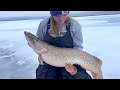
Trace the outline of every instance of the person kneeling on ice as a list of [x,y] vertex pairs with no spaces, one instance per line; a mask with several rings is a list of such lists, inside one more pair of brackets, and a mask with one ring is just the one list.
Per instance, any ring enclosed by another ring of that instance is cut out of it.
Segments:
[[[75,20],[71,17],[69,15],[70,12],[68,11],[50,11],[50,14],[51,16],[41,21],[41,23],[39,25],[36,35],[39,39],[52,45],[60,47],[72,48],[76,48],[82,50],[83,48],[82,43],[83,45],[83,38],[82,34],[81,25]],[[39,65],[36,70],[36,79],[92,79],[90,75],[88,74],[86,70],[81,67],[80,65],[76,65],[66,64],[65,67],[55,67],[47,64],[44,61],[42,65],[42,59],[40,55],[38,56],[39,64]]]

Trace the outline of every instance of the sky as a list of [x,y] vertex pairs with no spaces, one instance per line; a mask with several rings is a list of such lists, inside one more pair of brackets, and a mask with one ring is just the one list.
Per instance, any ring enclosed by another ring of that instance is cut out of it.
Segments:
[[[34,52],[28,45],[23,33],[24,31],[28,31],[34,34],[36,34],[37,29],[39,24],[42,19],[37,19],[33,20],[29,20],[13,21],[0,21],[0,79],[34,79],[35,77],[36,69],[38,65],[37,55]],[[101,59],[103,63],[102,67],[103,77],[105,79],[119,79],[120,77],[120,60],[119,62],[120,56],[120,39],[119,41],[120,35],[120,14],[116,14],[114,15],[102,15],[94,16],[76,17],[72,17],[76,20],[81,24],[82,28],[84,43],[83,42],[84,50],[85,51],[96,56]]]

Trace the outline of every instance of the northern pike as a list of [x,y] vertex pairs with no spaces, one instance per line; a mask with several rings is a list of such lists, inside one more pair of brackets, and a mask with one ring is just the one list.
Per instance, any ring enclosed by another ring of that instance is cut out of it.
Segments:
[[77,49],[73,48],[69,48],[61,47],[54,46],[45,42],[40,40],[38,37],[31,33],[26,31],[24,31],[24,34],[26,39],[28,43],[36,54],[41,55],[42,58],[44,62],[45,62],[50,65],[57,67],[65,67],[66,62],[68,64],[74,65],[75,64],[79,65],[83,68],[91,72],[92,78],[95,79],[103,79],[101,67],[102,65],[102,60],[97,57],[92,55],[89,53],[82,50]]

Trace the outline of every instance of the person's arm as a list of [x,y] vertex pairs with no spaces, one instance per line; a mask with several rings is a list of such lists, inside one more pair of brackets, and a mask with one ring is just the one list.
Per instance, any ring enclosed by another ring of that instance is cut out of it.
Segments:
[[[83,48],[83,44],[82,46],[83,42],[83,38],[81,26],[77,21],[73,20],[73,22],[71,24],[71,35],[73,39],[73,43],[74,47],[72,47],[80,50],[84,49]],[[75,67],[74,64],[70,69],[69,67],[67,68],[72,70],[69,70],[72,72],[68,72],[72,75],[75,75],[77,72],[77,67]]]
[[46,34],[47,29],[47,25],[49,18],[45,18],[47,19],[42,20],[39,25],[38,28],[37,33],[36,31],[36,35],[40,40],[44,41],[44,38]]
[[71,35],[73,39],[73,43],[74,47],[72,48],[78,48],[76,49],[82,50],[83,48],[83,38],[81,26],[77,21],[73,21],[72,25],[71,26]]
[[43,29],[44,31],[43,26],[44,28],[43,23],[42,21],[41,21],[38,27],[38,29],[36,35],[40,40],[44,41],[44,34]]
[[[42,21],[41,21],[38,27],[38,29],[36,33],[36,35],[40,40],[44,41],[44,37],[46,33],[47,27],[47,21],[49,20],[46,19]],[[41,55],[38,55],[38,58],[39,64],[43,64],[43,61]]]

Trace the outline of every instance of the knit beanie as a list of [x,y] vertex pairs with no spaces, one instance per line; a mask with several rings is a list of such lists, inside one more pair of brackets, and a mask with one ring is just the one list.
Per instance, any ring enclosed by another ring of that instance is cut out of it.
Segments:
[[69,14],[69,11],[50,11],[51,16],[52,16],[63,15],[61,14],[65,15]]

